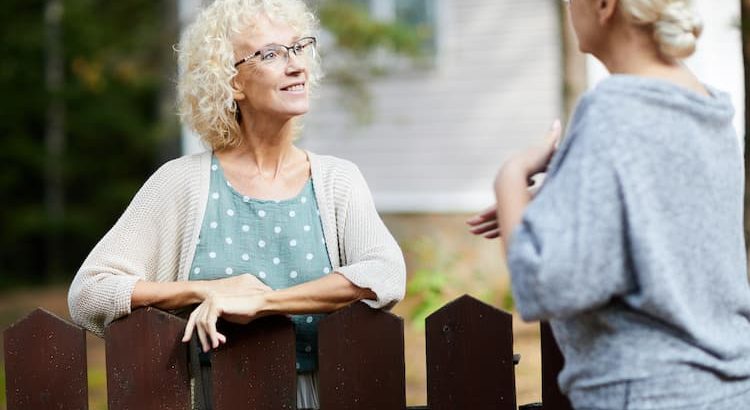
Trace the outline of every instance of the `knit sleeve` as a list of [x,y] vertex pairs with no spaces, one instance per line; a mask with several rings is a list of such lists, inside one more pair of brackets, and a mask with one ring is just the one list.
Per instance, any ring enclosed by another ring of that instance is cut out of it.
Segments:
[[403,299],[405,291],[406,270],[403,255],[400,248],[377,213],[370,191],[364,178],[356,166],[350,163],[350,169],[346,170],[349,191],[343,219],[339,223],[339,235],[345,264],[336,270],[358,287],[371,289],[377,296],[377,300],[364,300],[365,303],[374,308],[388,307]]
[[555,160],[543,187],[525,210],[521,223],[513,230],[508,255],[508,262],[511,274],[513,295],[521,316],[526,320],[537,320],[569,317],[605,304],[612,298],[625,293],[632,287],[632,280],[627,269],[627,249],[625,213],[611,139],[606,130],[596,128],[589,113],[571,126],[568,144]]
[[175,207],[174,192],[179,190],[177,167],[174,163],[167,163],[161,168],[142,186],[117,222],[98,243],[85,260],[72,281],[68,295],[68,305],[72,319],[78,324],[101,337],[106,326],[114,320],[130,313],[131,296],[136,282],[143,279],[154,280],[158,277],[176,277],[179,236],[175,232],[180,223]]

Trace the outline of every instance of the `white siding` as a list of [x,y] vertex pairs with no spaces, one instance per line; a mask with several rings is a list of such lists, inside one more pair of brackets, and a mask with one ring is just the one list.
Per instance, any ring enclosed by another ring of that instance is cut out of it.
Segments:
[[490,184],[499,165],[511,152],[543,136],[553,119],[559,115],[561,90],[560,55],[556,4],[548,0],[436,0],[438,9],[438,59],[434,68],[389,76],[370,84],[375,115],[372,123],[366,126],[356,125],[348,111],[340,104],[338,91],[329,84],[323,84],[308,116],[300,145],[315,152],[335,155],[352,160],[361,168],[371,187],[376,203],[381,211],[473,211],[493,203]]

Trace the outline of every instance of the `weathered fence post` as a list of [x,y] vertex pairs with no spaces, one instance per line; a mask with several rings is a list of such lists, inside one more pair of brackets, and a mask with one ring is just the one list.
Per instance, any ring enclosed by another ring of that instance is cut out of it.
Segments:
[[88,400],[85,331],[80,327],[73,325],[43,309],[37,309],[4,331],[4,354],[6,378],[7,410],[44,409],[88,409]]
[[563,367],[564,359],[554,338],[549,324],[541,321],[540,326],[542,366],[542,400],[544,410],[573,410],[572,406],[566,396],[560,391],[557,380],[559,374]]
[[212,353],[213,408],[217,410],[232,409],[296,409],[296,392],[295,343],[294,324],[285,316],[271,316],[254,321],[247,325],[239,325],[226,322],[220,323],[219,331],[227,337],[227,343]]
[[469,296],[465,295],[448,304],[428,317],[426,324],[427,388],[429,410],[454,409],[479,409],[516,410],[515,381],[513,356],[512,315],[485,304]]
[[319,326],[319,362],[320,404],[322,409],[329,410],[375,409],[380,410],[403,410],[405,406],[405,371],[403,321],[390,313],[369,308],[365,303],[358,302],[323,319]]
[[141,410],[180,410],[189,409],[191,405],[190,390],[190,379],[188,365],[188,345],[180,341],[187,321],[154,308],[146,308],[137,310],[107,327],[105,337],[108,398],[108,410],[136,409]]

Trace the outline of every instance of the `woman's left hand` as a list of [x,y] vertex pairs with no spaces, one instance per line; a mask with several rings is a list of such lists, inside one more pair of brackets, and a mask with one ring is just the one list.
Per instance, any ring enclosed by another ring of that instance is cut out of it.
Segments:
[[559,120],[555,120],[550,130],[545,139],[542,143],[529,148],[510,159],[509,163],[519,166],[526,175],[528,185],[532,186],[532,178],[536,175],[545,171],[549,163],[559,144],[562,128]]
[[213,348],[218,348],[220,344],[226,343],[226,336],[218,332],[216,325],[220,317],[233,323],[246,324],[255,319],[264,316],[263,311],[265,304],[265,291],[248,295],[220,295],[212,294],[201,303],[190,315],[182,341],[188,343],[195,329],[197,333],[204,353]]

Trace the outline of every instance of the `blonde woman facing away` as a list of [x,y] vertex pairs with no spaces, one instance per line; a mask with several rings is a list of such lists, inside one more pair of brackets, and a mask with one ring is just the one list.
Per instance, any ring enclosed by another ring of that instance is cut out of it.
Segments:
[[[598,58],[613,74],[583,96],[569,124],[566,138],[555,151],[558,132],[552,132],[546,142],[510,158],[496,177],[497,212],[480,215],[470,221],[474,233],[504,238],[516,306],[525,320],[549,320],[566,362],[558,381],[576,409],[679,410],[750,410],[750,299],[743,232],[743,160],[732,121],[734,112],[728,95],[701,83],[680,61],[693,53],[702,27],[685,0],[569,0],[570,14],[581,50]],[[546,170],[545,182],[534,197],[526,190],[529,177]]]
[[[189,341],[194,330],[203,353],[227,341],[216,329],[217,318],[243,323],[268,314],[292,314],[297,334],[298,406],[308,408],[317,407],[317,324],[323,314],[360,300],[374,308],[390,307],[405,295],[405,268],[402,253],[375,210],[368,187],[356,166],[345,160],[304,151],[293,144],[298,118],[308,112],[309,94],[320,78],[315,35],[317,21],[301,0],[216,0],[188,27],[178,48],[181,72],[178,88],[180,113],[184,122],[196,132],[211,150],[198,155],[187,156],[165,163],[142,187],[117,223],[98,243],[75,276],[69,292],[69,307],[74,320],[99,336],[110,322],[146,305],[172,310],[197,305],[189,318],[183,341]],[[211,409],[208,385],[210,357],[204,355],[198,360],[198,346],[192,349],[197,382],[195,408]]]

